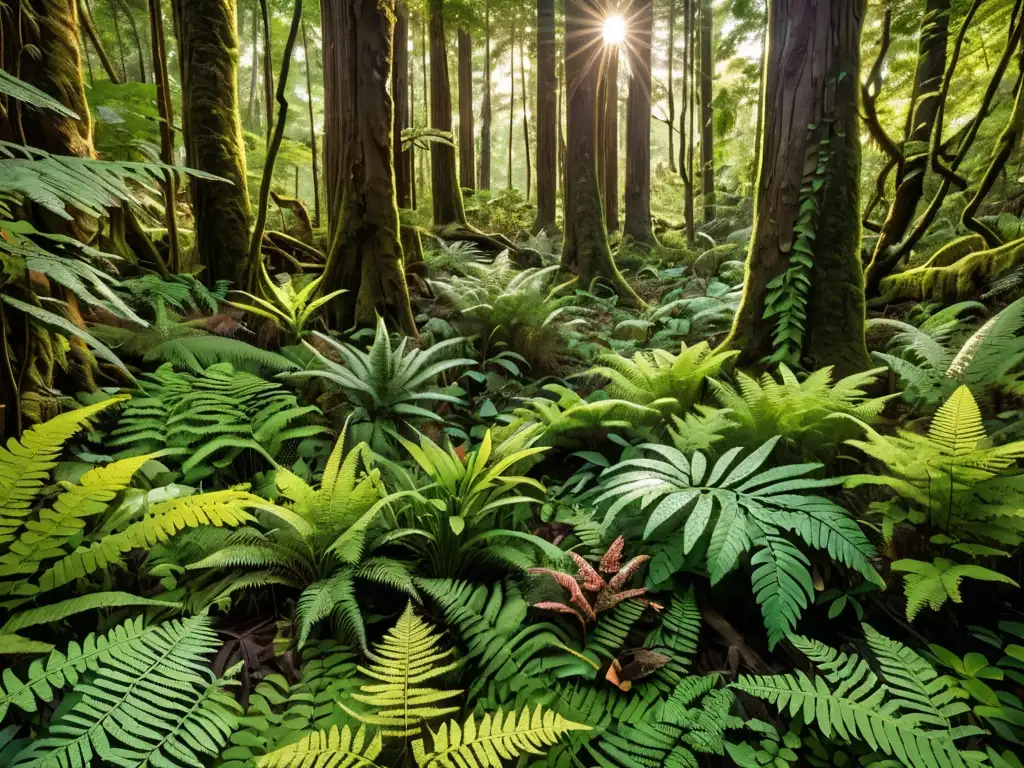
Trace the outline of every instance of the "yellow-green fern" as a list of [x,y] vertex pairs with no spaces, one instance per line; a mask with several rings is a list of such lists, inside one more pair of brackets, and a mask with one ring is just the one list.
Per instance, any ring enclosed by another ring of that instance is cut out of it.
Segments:
[[379,732],[369,738],[365,727],[360,727],[354,734],[348,726],[340,728],[334,726],[328,731],[317,731],[307,735],[295,743],[286,746],[260,758],[258,768],[306,768],[311,765],[320,768],[372,768],[382,749],[382,740]]
[[376,682],[361,686],[360,693],[351,694],[353,699],[372,708],[373,712],[366,714],[350,712],[364,723],[381,727],[387,736],[408,736],[414,734],[424,721],[450,714],[459,708],[449,703],[463,691],[432,688],[427,685],[457,667],[459,663],[451,661],[454,649],[443,650],[439,648],[440,635],[413,613],[410,602],[396,624],[368,655],[371,663],[368,667],[359,666],[359,671]]
[[527,754],[542,755],[547,748],[556,744],[569,731],[590,730],[588,726],[568,720],[551,710],[546,710],[539,704],[531,711],[529,705],[520,711],[485,713],[478,721],[472,713],[461,725],[454,720],[441,724],[437,731],[430,734],[428,752],[426,739],[417,739],[412,746],[414,756],[419,766],[430,768],[437,766],[467,768],[501,768],[503,760],[511,760]]

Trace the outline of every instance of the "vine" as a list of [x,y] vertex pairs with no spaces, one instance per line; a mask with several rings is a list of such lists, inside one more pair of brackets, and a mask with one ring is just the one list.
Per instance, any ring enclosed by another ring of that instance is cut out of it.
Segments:
[[[774,353],[763,362],[772,363],[784,363],[792,367],[800,366],[806,328],[807,305],[811,284],[811,272],[814,267],[812,242],[815,238],[820,209],[818,193],[827,182],[829,162],[834,154],[826,125],[821,141],[809,143],[806,152],[805,173],[802,180],[797,218],[793,228],[794,240],[788,255],[788,267],[768,283],[763,319],[776,318],[772,344]],[[818,128],[814,123],[807,125],[811,134]]]

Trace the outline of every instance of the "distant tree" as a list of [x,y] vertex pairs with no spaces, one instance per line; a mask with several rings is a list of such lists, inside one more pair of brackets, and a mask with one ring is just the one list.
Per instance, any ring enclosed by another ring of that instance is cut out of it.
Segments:
[[[445,30],[444,0],[429,0],[430,104],[430,124],[432,128],[450,133],[452,129],[451,93],[447,57],[448,43]],[[465,228],[467,223],[456,167],[455,148],[449,144],[435,141],[431,146],[431,157],[433,209],[434,226],[439,228],[454,225]]]
[[537,216],[533,231],[551,230],[555,227],[557,183],[557,106],[555,0],[537,0],[537,75],[536,79],[537,109]]
[[653,31],[653,0],[633,0],[629,14],[632,29],[625,48],[629,58],[629,80],[626,125],[626,158],[624,234],[635,242],[650,245],[655,243],[651,220],[650,147],[651,123],[651,46]]
[[704,208],[704,221],[708,222],[716,218],[714,163],[714,110],[712,106],[713,94],[714,61],[713,46],[713,15],[710,0],[697,0],[699,4],[700,40],[700,65],[699,70],[701,117],[701,186]]
[[464,25],[458,28],[458,82],[459,104],[459,175],[461,188],[474,189],[476,185],[475,172],[474,116],[473,109],[473,50],[471,33]]

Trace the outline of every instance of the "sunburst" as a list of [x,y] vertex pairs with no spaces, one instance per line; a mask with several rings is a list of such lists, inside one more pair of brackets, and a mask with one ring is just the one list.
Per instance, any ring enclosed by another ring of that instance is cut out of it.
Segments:
[[[592,67],[597,66],[602,75],[611,58],[617,57],[627,72],[642,43],[641,37],[637,32],[636,22],[640,11],[629,12],[627,7],[633,3],[620,5],[619,0],[566,0],[585,10],[587,19],[582,28],[570,32],[577,45],[571,56],[583,58],[586,62],[577,72],[577,77],[581,77]],[[577,82],[568,82],[570,96]],[[618,56],[620,50],[626,55]]]

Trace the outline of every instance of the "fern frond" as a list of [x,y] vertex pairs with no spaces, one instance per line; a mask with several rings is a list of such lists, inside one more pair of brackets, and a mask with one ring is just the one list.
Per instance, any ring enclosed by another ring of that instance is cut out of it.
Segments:
[[377,733],[369,738],[365,728],[361,726],[354,735],[348,725],[341,728],[335,726],[326,732],[316,732],[306,735],[294,744],[286,746],[261,758],[258,764],[260,768],[308,768],[312,766],[319,768],[376,768],[376,760],[382,749],[381,733]]
[[568,720],[551,710],[545,710],[539,703],[531,714],[529,706],[518,713],[512,711],[507,714],[500,708],[493,713],[484,713],[478,724],[473,713],[460,725],[456,720],[442,723],[437,731],[430,734],[429,747],[424,739],[414,741],[412,747],[417,764],[423,768],[458,765],[467,768],[501,768],[503,760],[512,760],[524,754],[542,755],[545,748],[556,744],[567,732],[590,730],[588,726]]

